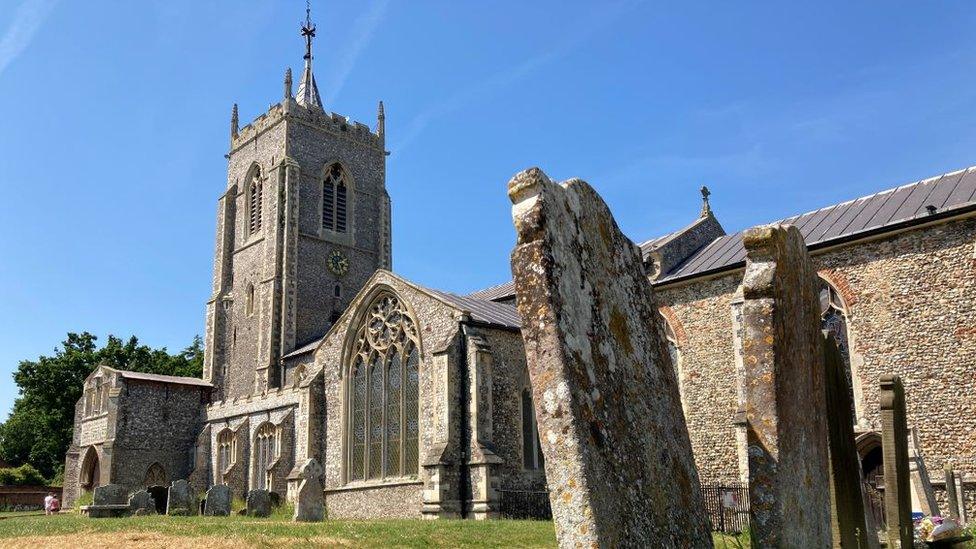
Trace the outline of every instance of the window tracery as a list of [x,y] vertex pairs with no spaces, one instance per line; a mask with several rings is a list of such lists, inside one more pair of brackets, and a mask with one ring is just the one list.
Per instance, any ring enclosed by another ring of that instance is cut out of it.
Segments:
[[263,187],[261,179],[260,170],[255,169],[248,184],[247,190],[248,218],[248,234],[253,235],[260,231],[262,223],[263,203]]
[[345,233],[347,229],[347,185],[341,165],[335,162],[328,169],[323,183],[322,206],[322,226],[328,230],[340,233]]
[[[821,317],[821,329],[834,337],[842,357],[850,395],[851,403],[855,403],[853,372],[852,372],[848,331],[848,309],[842,297],[834,287],[824,279],[820,278],[819,298]],[[854,409],[849,411],[852,421],[856,422],[856,414]]]
[[390,293],[383,293],[376,298],[370,306],[357,331],[350,356],[349,379],[349,425],[347,478],[352,481],[416,475],[418,470],[419,434],[418,410],[419,406],[419,341],[416,324],[400,299]]
[[219,434],[217,439],[218,473],[221,477],[236,463],[237,449],[237,439],[235,433],[229,429],[225,429]]
[[255,484],[257,489],[273,490],[272,466],[279,456],[280,446],[278,438],[279,431],[272,423],[264,423],[257,431],[255,437]]

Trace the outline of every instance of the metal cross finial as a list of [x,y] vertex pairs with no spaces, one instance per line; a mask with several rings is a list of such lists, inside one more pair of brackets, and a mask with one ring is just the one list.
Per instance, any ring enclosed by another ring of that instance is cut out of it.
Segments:
[[709,197],[711,193],[707,186],[702,186],[700,190],[702,198],[703,203],[702,207],[701,216],[703,217],[711,213],[711,210],[709,202]]
[[301,28],[301,33],[306,39],[306,52],[304,58],[311,61],[311,46],[312,38],[314,38],[316,29],[315,25],[311,23],[310,16],[310,0],[306,0],[306,20],[304,24]]

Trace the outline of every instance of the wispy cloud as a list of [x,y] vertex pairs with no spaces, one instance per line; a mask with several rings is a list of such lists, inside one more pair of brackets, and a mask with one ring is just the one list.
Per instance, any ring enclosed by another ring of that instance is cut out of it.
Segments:
[[24,51],[43,22],[54,6],[55,0],[25,0],[16,10],[8,27],[0,40],[0,74]]
[[478,100],[504,89],[530,74],[540,67],[571,52],[594,35],[608,26],[635,5],[643,0],[627,0],[605,8],[601,8],[600,14],[589,20],[585,31],[569,33],[567,37],[548,50],[527,59],[521,63],[496,73],[459,90],[433,105],[415,115],[407,125],[403,133],[392,148],[399,152],[406,148],[424,132],[431,122],[438,118],[448,115]]
[[336,62],[329,65],[335,67],[326,89],[325,106],[331,105],[339,95],[349,75],[354,68],[362,51],[368,46],[376,30],[386,15],[390,0],[375,0],[369,6],[368,10],[355,21],[352,30],[353,39],[348,44]]

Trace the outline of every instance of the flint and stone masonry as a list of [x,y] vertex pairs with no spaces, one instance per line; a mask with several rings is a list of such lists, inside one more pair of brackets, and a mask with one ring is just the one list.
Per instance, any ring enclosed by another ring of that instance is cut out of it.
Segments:
[[558,539],[560,547],[711,547],[711,538],[681,407],[676,377],[666,347],[663,327],[656,310],[653,291],[644,273],[638,248],[622,234],[605,203],[587,183],[576,179],[557,185],[536,167],[516,175],[508,184],[518,238],[512,257],[522,329]]
[[759,547],[827,547],[831,546],[830,505],[824,377],[815,274],[800,233],[795,227],[774,225],[750,229],[744,235],[747,263],[743,284],[744,301],[742,306],[745,406],[748,435],[750,530],[755,545]]

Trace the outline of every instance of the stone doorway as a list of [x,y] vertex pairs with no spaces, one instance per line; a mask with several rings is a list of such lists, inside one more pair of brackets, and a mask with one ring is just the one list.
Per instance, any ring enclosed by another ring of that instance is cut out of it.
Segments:
[[83,492],[90,492],[100,485],[100,461],[96,449],[92,446],[87,449],[85,456],[82,462],[81,472],[79,476],[81,488]]
[[157,514],[165,515],[166,513],[168,498],[168,487],[159,485],[147,487],[147,490],[153,498],[155,505]]

